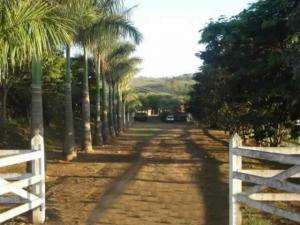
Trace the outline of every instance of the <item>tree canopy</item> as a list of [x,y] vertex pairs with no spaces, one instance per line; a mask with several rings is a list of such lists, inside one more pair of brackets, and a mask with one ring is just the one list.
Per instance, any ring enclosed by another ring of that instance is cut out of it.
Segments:
[[194,77],[196,83],[191,93],[190,110],[195,117],[211,125],[219,127],[232,132],[238,132],[246,138],[252,138],[261,143],[267,143],[273,145],[278,145],[293,126],[295,120],[300,118],[299,111],[300,86],[299,79],[299,16],[299,0],[260,0],[236,16],[229,18],[222,17],[216,21],[211,21],[202,31],[200,43],[206,46],[205,50],[196,55],[204,61],[199,71]]

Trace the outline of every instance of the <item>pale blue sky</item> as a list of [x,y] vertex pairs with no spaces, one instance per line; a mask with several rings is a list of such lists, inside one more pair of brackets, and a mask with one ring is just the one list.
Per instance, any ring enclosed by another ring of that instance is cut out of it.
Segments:
[[144,35],[144,41],[138,48],[137,55],[143,59],[140,75],[147,76],[173,76],[185,73],[191,73],[196,71],[200,65],[200,60],[195,57],[195,53],[201,49],[198,43],[200,36],[199,32],[211,18],[216,19],[222,15],[231,16],[236,14],[256,0],[125,0],[126,6],[130,7],[135,5],[139,5],[134,11],[132,18],[135,24]]

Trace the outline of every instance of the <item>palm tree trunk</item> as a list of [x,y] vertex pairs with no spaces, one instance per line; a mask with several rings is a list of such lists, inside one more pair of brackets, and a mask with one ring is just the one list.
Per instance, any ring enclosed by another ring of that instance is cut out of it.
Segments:
[[66,46],[66,58],[67,62],[66,64],[65,85],[65,135],[64,142],[63,157],[64,155],[65,160],[70,161],[76,158],[77,157],[77,153],[75,149],[74,125],[73,115],[72,100],[72,84],[71,65],[70,50],[70,46]]
[[101,81],[100,77],[101,71],[101,66],[100,57],[99,55],[96,59],[97,63],[96,64],[96,101],[96,144],[98,145],[102,145],[103,141],[102,139],[102,135],[101,116]]
[[[44,137],[43,115],[43,111],[42,92],[42,63],[40,59],[38,59],[34,58],[32,61],[32,65],[31,70],[32,74],[31,95],[31,140],[35,135],[39,135],[43,137]],[[31,173],[32,171],[32,163],[27,161],[26,166],[26,172]]]
[[101,73],[102,83],[102,120],[103,118],[102,125],[102,133],[103,143],[107,145],[109,133],[108,128],[108,113],[106,89],[106,81],[103,73]]
[[130,113],[128,108],[127,106],[126,114],[127,128],[131,127],[130,126]]
[[32,79],[31,92],[32,96],[31,103],[31,137],[32,139],[35,135],[39,135],[43,136],[44,134],[43,119],[43,113],[42,92],[42,65],[41,60],[37,59],[33,59],[32,64]]
[[122,114],[123,116],[122,111],[123,107],[122,106],[122,90],[121,92],[120,87],[118,87],[117,90],[117,101],[118,117],[118,123],[119,133],[122,133],[123,132],[123,128],[124,128],[122,120],[123,117]]
[[113,120],[113,125],[115,133],[118,137],[119,133],[117,121],[118,113],[117,114],[116,98],[116,86],[114,83],[112,86],[112,104]]
[[110,83],[109,85],[109,93],[108,97],[109,103],[109,121],[108,119],[109,125],[109,130],[111,137],[115,137],[115,134],[113,122],[114,118],[113,120],[113,113],[112,98],[112,87]]
[[122,101],[122,120],[123,130],[126,130],[127,128],[126,113],[126,105],[125,101]]
[[83,78],[83,94],[82,107],[83,127],[83,151],[87,152],[88,153],[93,151],[92,144],[91,130],[90,117],[90,105],[89,86],[88,77],[89,73],[88,68],[88,61],[87,50],[85,46],[84,48],[84,64],[85,68]]

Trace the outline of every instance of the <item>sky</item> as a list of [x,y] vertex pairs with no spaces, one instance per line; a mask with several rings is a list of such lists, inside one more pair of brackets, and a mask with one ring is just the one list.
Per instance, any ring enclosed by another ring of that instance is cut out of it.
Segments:
[[218,19],[221,15],[230,16],[236,15],[251,3],[255,2],[255,0],[124,0],[127,7],[137,6],[134,10],[131,18],[134,23],[143,34],[144,38],[143,42],[138,47],[136,55],[143,59],[139,75],[152,77],[173,76],[196,72],[201,64],[201,60],[194,55],[204,47],[198,44],[200,37],[199,31],[208,23],[210,19]]

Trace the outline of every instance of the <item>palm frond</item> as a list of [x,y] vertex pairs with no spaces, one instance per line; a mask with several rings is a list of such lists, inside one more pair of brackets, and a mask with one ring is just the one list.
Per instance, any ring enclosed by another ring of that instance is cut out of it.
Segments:
[[1,49],[0,47],[1,62],[1,67],[8,63],[15,64],[16,62],[21,63],[33,57],[41,57],[44,53],[56,48],[63,43],[70,42],[72,30],[70,20],[63,17],[58,14],[58,9],[55,4],[51,4],[46,1],[40,0],[11,0],[9,1],[0,1],[1,19],[0,29],[1,33],[0,38]]

